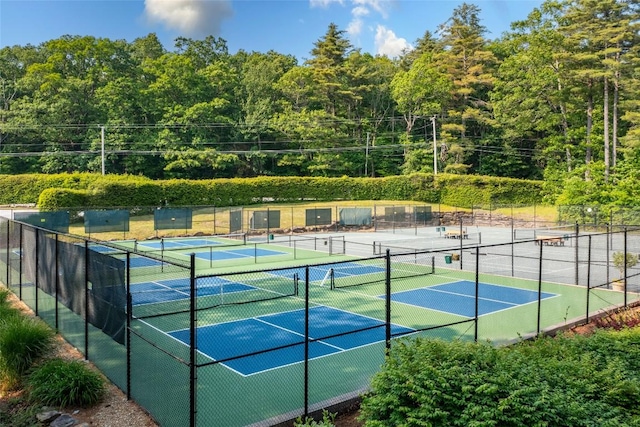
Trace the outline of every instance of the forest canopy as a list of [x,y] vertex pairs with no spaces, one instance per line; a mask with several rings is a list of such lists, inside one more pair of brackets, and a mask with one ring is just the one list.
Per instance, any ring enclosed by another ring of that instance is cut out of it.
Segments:
[[200,40],[178,37],[172,50],[167,50],[153,33],[130,42],[83,36],[65,36],[37,45],[4,47],[0,51],[0,174],[83,172],[142,175],[155,179],[183,178],[196,179],[266,176],[380,177],[420,172],[466,174],[545,180],[550,200],[559,202],[639,205],[640,153],[640,4],[638,0],[563,0],[547,1],[497,39],[489,40],[477,6],[463,3],[433,32],[427,31],[399,59],[371,55],[353,47],[342,30],[332,23],[311,47],[309,59],[300,64],[295,57],[273,51],[229,53],[225,39],[210,36]]

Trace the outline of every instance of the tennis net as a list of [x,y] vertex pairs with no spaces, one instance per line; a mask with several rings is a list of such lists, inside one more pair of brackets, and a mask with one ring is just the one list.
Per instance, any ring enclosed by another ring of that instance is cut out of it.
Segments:
[[564,237],[568,239],[571,236],[575,235],[575,226],[569,225],[565,226],[555,226],[535,228],[517,228],[513,230],[513,236],[514,240],[530,240],[537,239],[541,237],[547,237],[551,236],[558,237]]
[[462,240],[458,239],[448,238],[444,241],[432,238],[430,239],[425,238],[420,240],[412,239],[404,239],[381,241],[375,241],[373,244],[373,255],[385,255],[388,249],[391,255],[398,254],[417,253],[435,249],[441,249],[445,247],[474,247],[482,243],[482,237],[480,232],[466,234]]
[[[273,275],[266,272],[254,272],[251,276],[240,274],[216,276],[204,276],[196,278],[195,288],[197,301],[196,311],[213,309],[218,307],[252,303],[290,297],[297,295],[298,285],[298,278],[294,276],[290,277]],[[140,319],[189,312],[191,296],[191,283],[189,278],[185,277],[131,284],[132,301],[135,317]]]
[[[331,287],[333,289],[345,288],[379,283],[383,283],[387,278],[386,258],[374,258],[350,263],[342,268],[339,264],[332,268]],[[429,275],[435,273],[435,257],[429,253],[413,253],[409,254],[401,254],[392,256],[389,274],[391,280],[404,279]]]
[[148,240],[136,240],[134,244],[134,250],[146,253],[163,253],[166,251],[188,251],[192,249],[207,248],[213,247],[220,248],[238,246],[247,244],[247,237],[245,233],[238,233],[235,234],[188,237],[164,238]]

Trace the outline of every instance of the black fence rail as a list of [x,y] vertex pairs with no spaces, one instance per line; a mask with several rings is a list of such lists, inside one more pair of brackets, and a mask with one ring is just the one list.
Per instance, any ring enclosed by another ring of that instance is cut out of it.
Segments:
[[[183,262],[116,244],[56,232],[7,219],[0,219],[0,281],[101,369],[109,379],[143,407],[163,426],[210,426],[278,425],[325,408],[332,408],[365,392],[370,380],[384,360],[386,350],[398,340],[421,338],[488,340],[500,345],[585,321],[602,312],[637,302],[640,298],[640,234],[634,229],[584,233],[579,228],[544,230],[546,234],[523,235],[510,243],[469,245],[439,250],[365,245],[368,255],[304,265],[226,272],[198,271],[194,253]],[[311,250],[347,252],[351,243],[343,238],[327,240],[288,240],[289,245],[302,244]]]

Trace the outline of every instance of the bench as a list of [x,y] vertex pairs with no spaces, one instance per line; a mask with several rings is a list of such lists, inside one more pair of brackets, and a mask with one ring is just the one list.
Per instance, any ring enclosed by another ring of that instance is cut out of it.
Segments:
[[459,231],[449,231],[445,232],[444,237],[447,238],[458,239],[462,238],[467,239],[468,235],[466,231],[464,230],[463,229],[462,233]]
[[542,244],[552,246],[564,246],[564,238],[561,236],[537,236],[535,242],[536,245]]

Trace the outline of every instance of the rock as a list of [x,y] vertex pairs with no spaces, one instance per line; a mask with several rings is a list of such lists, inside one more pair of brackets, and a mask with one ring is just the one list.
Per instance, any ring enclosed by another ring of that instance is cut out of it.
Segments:
[[36,415],[37,420],[44,423],[53,421],[61,415],[62,414],[58,411],[52,410],[46,410],[43,412],[41,412],[37,414]]
[[52,422],[51,421],[50,427],[70,427],[76,424],[77,420],[67,414],[63,414],[58,417]]

